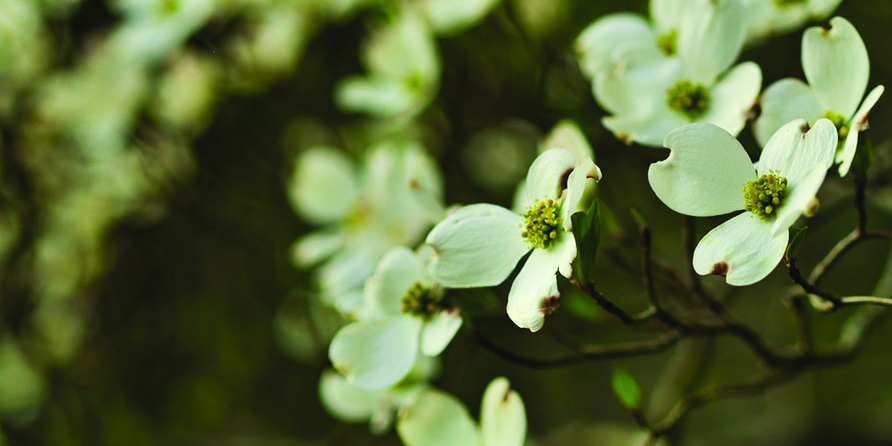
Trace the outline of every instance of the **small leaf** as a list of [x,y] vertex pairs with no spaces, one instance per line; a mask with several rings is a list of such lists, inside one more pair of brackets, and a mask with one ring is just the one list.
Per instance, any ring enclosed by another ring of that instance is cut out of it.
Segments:
[[866,179],[868,172],[872,165],[874,158],[874,150],[872,142],[869,137],[863,137],[859,142],[850,170],[857,178]]
[[800,227],[792,226],[790,229],[789,241],[784,254],[784,262],[788,265],[797,258],[803,242],[804,242],[805,234],[807,227]]
[[622,366],[614,366],[612,374],[612,384],[613,390],[620,402],[627,408],[631,410],[636,410],[640,408],[641,398],[641,392],[636,380],[626,368]]
[[580,286],[586,286],[590,281],[590,274],[594,264],[600,240],[600,222],[599,205],[598,201],[594,201],[586,212],[577,212],[571,215],[571,219],[575,241],[577,248],[577,257],[573,264],[574,272],[574,278]]

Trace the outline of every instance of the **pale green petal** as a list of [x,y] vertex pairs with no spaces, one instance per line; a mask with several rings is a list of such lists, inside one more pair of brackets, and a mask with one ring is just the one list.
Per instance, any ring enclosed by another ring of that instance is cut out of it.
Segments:
[[346,215],[357,199],[358,191],[357,177],[353,163],[343,152],[333,148],[320,146],[311,148],[302,153],[296,161],[295,168],[290,180],[288,191],[291,202],[302,218],[317,224],[338,221]]
[[808,213],[814,205],[814,199],[823,182],[829,166],[820,165],[815,167],[803,177],[800,180],[796,186],[788,189],[788,193],[779,209],[777,211],[777,215],[774,221],[772,231],[775,236],[783,232],[787,232],[790,226],[803,214]]
[[484,392],[480,414],[484,446],[523,446],[526,436],[526,417],[524,404],[517,392],[511,389],[509,381],[503,376],[492,381]]
[[754,133],[759,144],[764,147],[772,135],[785,124],[795,119],[804,119],[809,122],[814,122],[826,112],[821,106],[810,87],[800,80],[792,78],[788,78],[777,81],[763,92],[761,100],[761,113],[754,123]]
[[678,58],[655,58],[646,50],[650,47],[630,47],[625,48],[618,63],[611,70],[602,72],[597,75],[593,84],[593,93],[599,105],[606,110],[622,119],[627,119],[628,116],[646,116],[655,113],[657,109],[667,108],[667,90],[682,78],[682,65]]
[[736,216],[710,231],[700,241],[694,252],[693,265],[696,272],[701,275],[712,274],[724,275],[728,284],[738,286],[749,285],[763,279],[775,268],[783,255],[788,241],[788,232],[784,231],[776,236],[772,235],[772,222],[763,220],[751,213],[745,212]]
[[570,217],[577,212],[583,212],[587,211],[595,197],[598,181],[600,181],[602,174],[598,166],[593,163],[590,158],[582,161],[574,168],[569,177],[568,182],[567,194],[561,208],[562,217],[564,220],[564,228],[568,231],[572,230],[572,221]]
[[570,120],[562,120],[554,127],[539,145],[540,153],[550,149],[557,148],[566,149],[572,153],[577,163],[587,160],[595,160],[594,153],[587,139],[574,121]]
[[595,21],[582,31],[576,41],[575,46],[579,65],[583,74],[592,79],[600,72],[607,70],[611,67],[611,56],[619,46],[633,42],[654,45],[655,39],[650,24],[643,18],[635,14],[627,13],[617,13],[607,15]]
[[461,288],[494,286],[504,281],[513,270],[517,262],[529,249],[527,242],[520,236],[524,219],[519,215],[498,206],[487,204],[477,204],[463,207],[456,210],[435,226],[427,236],[426,243],[433,246],[437,254],[432,262],[431,271],[435,281],[449,288]]
[[714,1],[699,2],[697,9],[683,19],[683,24],[679,30],[677,47],[678,55],[684,62],[686,76],[694,83],[702,83],[707,86],[712,85],[716,78],[736,61],[745,41],[746,27],[745,10],[739,0],[718,0]]
[[840,164],[838,173],[843,178],[848,172],[856,152],[859,138],[859,133],[867,128],[868,124],[868,114],[883,93],[885,88],[882,86],[877,86],[868,95],[859,109],[851,120],[848,134],[844,142],[842,150],[837,153],[836,162]]
[[645,116],[621,115],[602,118],[602,124],[613,133],[619,140],[627,142],[633,141],[646,146],[657,147],[661,146],[666,136],[673,130],[690,123],[689,119],[670,109],[664,104],[653,113]]
[[424,324],[421,332],[421,336],[420,340],[422,353],[428,356],[437,356],[446,348],[461,326],[463,320],[457,310],[455,311],[442,311]]
[[382,117],[391,117],[415,111],[424,105],[424,98],[419,92],[412,90],[408,84],[399,78],[373,75],[366,77],[350,76],[338,83],[335,90],[335,101],[339,107],[347,111],[362,112]]
[[525,180],[521,180],[516,187],[515,192],[512,198],[512,210],[516,213],[521,214],[525,213],[528,208],[533,205],[533,198],[531,198],[527,192]]
[[650,16],[654,22],[659,33],[663,34],[673,30],[678,31],[682,26],[685,20],[698,5],[698,0],[651,0],[649,3]]
[[746,183],[755,179],[755,172],[751,161],[740,143],[725,130],[708,123],[695,123],[677,129],[666,135],[665,146],[672,151],[667,159],[651,165],[648,172],[648,180],[657,197],[669,207],[679,213],[695,216],[708,216],[725,214],[743,208],[743,189]]
[[386,393],[386,389],[374,391],[365,390],[352,385],[343,376],[332,370],[324,370],[319,383],[319,394],[320,400],[328,412],[340,420],[347,422],[360,422],[369,420],[378,409],[382,399]]
[[576,255],[575,240],[571,232],[563,232],[560,236],[559,242],[547,249],[534,249],[512,284],[508,295],[507,312],[511,320],[519,327],[535,332],[542,328],[546,314],[556,308],[560,295],[558,291],[556,275],[559,272],[566,277],[570,276],[570,266]]
[[293,264],[300,268],[306,268],[311,267],[334,254],[337,250],[343,246],[344,237],[340,231],[317,231],[305,235],[299,238],[292,247],[291,256]]
[[440,34],[449,35],[459,32],[481,20],[501,0],[421,0],[419,5],[428,21],[436,32]]
[[406,446],[481,446],[480,434],[476,425],[470,416],[466,408],[453,396],[441,391],[431,389],[419,392],[413,400],[401,409],[397,423],[397,431],[401,439]]
[[869,74],[869,61],[866,48],[860,36],[851,23],[839,16],[830,20],[831,27],[829,31],[820,27],[809,28],[804,34],[802,44],[802,63],[806,78],[822,106],[828,111],[832,111],[846,117],[853,115],[866,90]]
[[810,129],[804,120],[791,121],[779,129],[769,140],[762,152],[758,165],[758,174],[761,175],[775,172],[787,179],[788,188],[792,189],[815,167],[822,166],[825,170],[829,168],[833,161],[837,143],[837,130],[829,120],[821,118]]
[[530,198],[542,200],[551,199],[557,200],[565,189],[568,176],[576,164],[575,158],[570,151],[562,149],[551,149],[545,151],[536,158],[531,165],[526,178],[527,193]]
[[402,307],[401,300],[415,283],[419,282],[426,286],[432,285],[424,279],[424,266],[415,253],[402,245],[391,249],[380,260],[373,275],[365,282],[364,291],[364,296],[370,312],[377,317],[383,317],[399,315]]
[[825,18],[831,14],[838,7],[842,0],[809,0],[807,3],[807,7],[812,18],[820,20]]
[[733,67],[710,91],[709,105],[704,115],[700,117],[698,121],[713,123],[726,130],[736,136],[744,126],[757,99],[761,86],[761,71],[756,63],[746,62]]
[[342,328],[334,337],[329,349],[329,357],[335,368],[352,384],[360,388],[368,390],[386,389],[396,384],[408,374],[415,362],[419,346],[419,335],[422,320],[406,315],[371,322],[356,322]]
[[[386,251],[387,247],[381,244],[381,240],[373,240],[366,238],[356,238],[345,239],[344,247],[327,261],[320,265],[317,271],[317,276],[321,291],[328,302],[340,308],[338,301],[343,295],[360,290],[367,278],[373,273],[379,259]],[[363,295],[360,293],[360,303]]]
[[430,84],[436,82],[439,75],[440,65],[435,37],[422,18],[404,7],[402,13],[387,25],[374,31],[364,47],[363,60],[369,71],[402,80],[413,79],[421,84]]

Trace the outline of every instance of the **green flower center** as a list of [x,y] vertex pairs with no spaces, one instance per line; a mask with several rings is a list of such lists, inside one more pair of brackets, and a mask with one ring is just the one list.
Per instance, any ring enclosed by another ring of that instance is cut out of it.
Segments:
[[442,308],[439,301],[439,296],[430,288],[425,286],[419,282],[415,282],[401,299],[402,309],[402,313],[418,317],[424,320],[428,320],[440,311]]
[[528,210],[524,215],[525,219],[525,224],[524,229],[521,234],[533,248],[547,249],[554,244],[562,228],[563,218],[559,217],[560,206],[551,199],[543,201],[537,200]]
[[709,101],[709,93],[706,87],[701,84],[694,84],[688,80],[681,80],[667,90],[667,103],[670,108],[679,112],[692,119],[696,119],[706,111]]
[[835,113],[831,111],[827,111],[822,117],[830,120],[838,130],[838,136],[840,141],[846,138],[849,132],[850,127],[850,123],[846,118],[839,114]]
[[660,50],[667,56],[671,56],[675,55],[676,51],[676,43],[678,34],[676,30],[670,30],[670,31],[658,37],[657,41],[657,45]]
[[758,216],[763,220],[768,220],[775,215],[777,210],[782,203],[786,194],[787,180],[773,173],[771,174],[763,174],[756,180],[747,182],[744,188],[744,209]]

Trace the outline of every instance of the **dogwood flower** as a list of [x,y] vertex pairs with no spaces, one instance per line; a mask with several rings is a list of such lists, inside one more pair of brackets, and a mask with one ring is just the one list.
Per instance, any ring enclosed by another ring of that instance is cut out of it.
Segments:
[[812,21],[822,20],[829,16],[838,6],[842,0],[742,0],[746,10],[747,24],[747,40],[752,41],[758,41],[769,37],[787,33],[797,29],[807,22]]
[[714,216],[741,210],[745,211],[713,229],[701,239],[694,252],[693,265],[698,274],[722,274],[730,285],[748,285],[761,280],[771,272],[782,257],[788,241],[788,229],[801,214],[813,212],[813,201],[832,162],[837,140],[836,130],[828,119],[819,119],[811,129],[804,120],[791,121],[779,129],[770,139],[763,150],[756,170],[741,144],[725,130],[708,123],[690,124],[670,132],[664,145],[672,151],[667,159],[651,165],[648,172],[649,183],[659,199],[673,210],[683,214],[695,216]]
[[792,119],[805,119],[811,122],[821,117],[829,118],[837,127],[841,144],[837,151],[835,162],[840,163],[839,173],[842,177],[847,174],[855,155],[860,132],[866,129],[868,124],[868,114],[884,91],[883,85],[875,87],[862,102],[869,78],[869,61],[865,45],[855,28],[844,18],[836,17],[831,20],[831,30],[813,27],[804,32],[802,43],[802,64],[808,85],[795,78],[780,79],[765,90],[761,102],[762,113],[753,125],[758,142],[763,144],[782,125]]
[[363,308],[362,285],[373,272],[380,258],[392,247],[416,243],[428,228],[441,218],[442,180],[437,166],[417,143],[381,143],[366,154],[361,171],[357,171],[352,162],[343,152],[332,148],[316,147],[306,150],[297,160],[288,190],[293,207],[303,218],[312,223],[327,225],[322,229],[303,236],[292,246],[293,262],[300,268],[318,267],[316,271],[323,300],[344,313],[354,314]]
[[568,278],[571,274],[571,264],[577,255],[570,217],[574,212],[586,210],[592,199],[592,189],[601,176],[600,169],[589,159],[577,163],[571,151],[556,148],[544,152],[535,159],[528,172],[525,189],[528,197],[535,197],[523,215],[498,206],[489,204],[474,204],[457,209],[434,227],[425,240],[436,252],[432,265],[432,275],[436,281],[450,288],[464,288],[494,286],[504,281],[525,254],[532,252],[511,286],[508,297],[507,314],[517,326],[536,332],[543,326],[545,314],[557,307],[559,298],[556,271]]
[[595,75],[593,90],[596,99],[611,115],[602,119],[602,123],[621,140],[659,147],[668,131],[692,122],[711,122],[736,135],[743,127],[761,86],[761,71],[755,63],[746,62],[729,69],[738,56],[744,43],[745,21],[741,19],[744,10],[738,0],[723,0],[716,2],[696,0],[688,3],[690,8],[680,19],[676,42],[672,47],[677,56],[667,57],[660,53],[661,48],[650,43],[639,45],[628,43],[622,45],[612,53],[611,68]]
[[345,110],[369,113],[378,117],[411,116],[425,108],[435,95],[439,83],[440,63],[433,31],[419,14],[407,8],[384,26],[374,31],[363,48],[362,60],[369,73],[365,76],[350,76],[340,82],[336,88],[335,102]]
[[628,46],[650,48],[647,54],[658,58],[661,54],[667,57],[676,56],[678,35],[684,20],[694,9],[697,3],[690,0],[652,0],[649,4],[651,22],[636,14],[628,13],[615,13],[604,16],[595,21],[582,31],[575,42],[578,64],[583,74],[591,81],[599,74],[610,70],[622,49]]
[[522,446],[526,438],[526,419],[524,403],[516,391],[511,390],[509,381],[501,376],[490,383],[484,393],[481,405],[479,426],[474,421],[463,404],[450,394],[434,389],[428,389],[418,392],[411,401],[404,406],[400,412],[397,427],[400,437],[406,446]]
[[437,356],[444,350],[463,323],[457,309],[448,307],[442,299],[444,290],[428,273],[424,260],[417,254],[404,247],[396,247],[388,252],[381,260],[374,274],[366,282],[364,290],[365,301],[368,308],[363,319],[343,327],[335,336],[330,346],[329,356],[336,369],[357,387],[369,390],[384,389],[394,386],[410,372],[420,353],[427,356]]

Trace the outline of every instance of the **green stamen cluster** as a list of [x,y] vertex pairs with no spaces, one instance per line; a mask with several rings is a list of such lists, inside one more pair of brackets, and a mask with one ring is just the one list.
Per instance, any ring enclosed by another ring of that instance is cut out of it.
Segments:
[[667,56],[674,56],[676,52],[677,30],[672,30],[658,37],[657,41],[657,45],[660,50]]
[[547,249],[554,243],[562,228],[563,218],[559,217],[559,205],[549,198],[548,200],[540,202],[537,200],[524,216],[525,220],[524,230],[521,232],[521,236],[527,240],[533,248]]
[[768,220],[774,216],[779,206],[781,205],[786,194],[787,180],[774,174],[763,174],[757,180],[748,182],[744,187],[744,209],[758,216],[763,220]]
[[409,289],[406,295],[401,298],[402,309],[402,313],[407,314],[421,318],[425,320],[429,319],[441,310],[438,297],[435,294],[432,289],[425,286],[419,282],[415,282]]
[[830,120],[838,130],[838,135],[840,142],[847,137],[849,131],[850,125],[848,120],[843,116],[838,114],[831,111],[827,111],[822,117]]
[[709,93],[706,87],[701,84],[694,84],[688,80],[681,80],[667,90],[667,103],[669,107],[683,114],[692,119],[696,119],[706,111],[709,101]]

